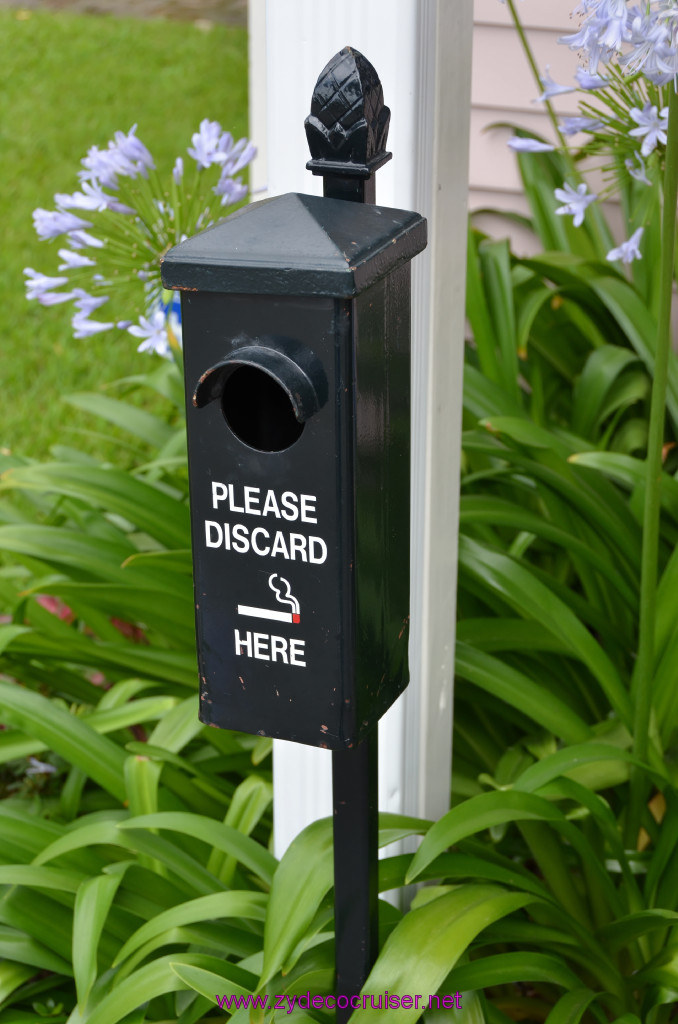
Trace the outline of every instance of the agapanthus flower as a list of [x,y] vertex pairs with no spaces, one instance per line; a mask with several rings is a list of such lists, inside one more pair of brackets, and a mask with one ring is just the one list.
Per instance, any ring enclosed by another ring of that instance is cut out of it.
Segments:
[[78,173],[81,180],[96,179],[107,188],[116,189],[118,184],[117,175],[121,168],[120,162],[116,159],[116,154],[108,150],[102,150],[95,146],[91,146],[86,155],[81,162],[84,169]]
[[602,45],[600,37],[600,26],[595,20],[589,20],[582,25],[578,32],[561,37],[558,41],[574,50],[589,53],[589,73],[593,75],[598,74],[599,63],[608,63],[613,55],[614,51]]
[[[231,145],[226,152],[226,159],[223,164],[222,169],[222,177],[227,174],[233,176],[239,173],[256,156],[257,150],[256,146],[246,138],[242,138],[236,143]],[[232,141],[230,134],[228,137]]]
[[216,195],[221,196],[221,205],[229,205],[238,202],[246,196],[247,192],[247,187],[227,176],[223,176],[219,181],[213,190]]
[[599,119],[581,116],[569,116],[563,118],[560,123],[560,129],[564,135],[568,136],[576,134],[580,132],[595,132],[599,131],[605,127],[603,122]]
[[58,254],[63,262],[57,267],[60,271],[77,268],[95,266],[95,260],[66,248],[58,249]]
[[621,56],[619,63],[628,73],[642,72],[648,79],[656,84],[665,84],[676,72],[671,70],[671,61],[675,59],[675,47],[671,46],[670,32],[667,22],[661,16],[661,11],[649,9],[647,6],[633,8],[628,17],[628,37],[629,51]]
[[53,289],[61,287],[69,282],[67,277],[52,277],[41,274],[28,266],[23,272],[26,278],[26,295],[27,299],[39,299],[43,296],[50,293]]
[[540,81],[543,88],[542,94],[537,98],[536,102],[543,102],[552,98],[558,95],[570,93],[575,91],[574,87],[561,85],[557,84],[550,76],[550,65],[546,65],[544,77],[540,76]]
[[148,170],[155,169],[155,164],[151,154],[145,145],[136,135],[137,126],[135,123],[126,135],[118,129],[114,134],[114,138],[109,147],[117,147],[118,152],[133,165],[137,173],[146,174]]
[[624,161],[626,169],[631,177],[637,181],[647,186],[651,186],[651,182],[647,176],[646,171],[645,164],[640,153],[635,150],[634,155],[637,165],[632,158],[628,158]]
[[100,307],[109,301],[109,296],[93,296],[89,294],[82,288],[77,288],[73,290],[76,309],[80,312],[89,316],[94,310]]
[[26,769],[24,774],[31,776],[41,774],[47,775],[56,773],[57,769],[54,765],[39,760],[33,756],[29,756],[28,759],[29,765]]
[[135,178],[138,172],[133,162],[126,157],[114,146],[109,143],[109,148],[102,150],[92,146],[81,162],[84,169],[78,173],[81,181],[92,180],[97,180],[104,186],[113,190],[118,189],[118,177],[125,177]]
[[588,194],[588,186],[584,183],[578,184],[576,191],[568,183],[564,183],[563,187],[554,189],[554,195],[563,205],[554,211],[560,215],[572,215],[574,227],[579,227],[583,222],[586,209],[597,197],[594,193]]
[[142,339],[136,350],[140,352],[153,352],[164,357],[170,356],[171,350],[167,328],[167,320],[165,312],[161,309],[157,309],[150,317],[141,316],[138,323],[129,327],[128,332],[135,337]]
[[84,169],[79,173],[81,180],[97,180],[104,186],[113,190],[117,189],[119,175],[133,179],[140,175],[146,177],[149,170],[155,167],[151,154],[146,147],[136,136],[136,124],[126,134],[120,131],[115,132],[114,139],[110,140],[106,149],[102,150],[95,146],[91,147],[86,156],[81,162]]
[[[212,225],[221,215],[222,207],[243,200],[248,189],[237,175],[254,157],[256,150],[247,138],[236,140],[215,121],[204,120],[193,137],[189,153],[196,160],[198,174],[192,176],[190,202],[184,192],[184,158],[178,157],[164,182],[157,172],[151,153],[137,136],[135,125],[127,133],[118,131],[103,149],[93,145],[82,160],[77,191],[56,193],[56,210],[37,209],[34,213],[35,228],[44,240],[66,235],[66,244],[58,251],[60,276],[47,277],[26,267],[28,296],[46,305],[73,302],[72,326],[75,338],[85,338],[117,327],[142,340],[138,349],[168,356],[181,342],[179,296],[164,297],[160,276],[160,259],[167,249],[201,228]],[[124,292],[127,309],[115,309],[119,284],[140,283],[136,308],[129,309],[129,292]],[[112,312],[105,322],[93,318],[95,312],[105,304]]]
[[73,297],[74,297],[72,292],[45,292],[37,297],[40,304],[45,307],[50,307],[72,301]]
[[624,44],[628,41],[630,36],[629,17],[626,0],[584,0],[576,10],[584,14],[584,20],[578,32],[560,38],[560,42],[574,49],[588,54],[589,74],[597,76],[600,63],[606,64],[621,53]]
[[219,124],[208,119],[203,119],[200,124],[199,131],[192,136],[192,146],[187,149],[188,154],[196,161],[199,169],[206,169],[214,163],[223,164],[227,157],[233,141],[231,135],[223,130]]
[[623,70],[631,74],[641,72],[656,85],[666,84],[678,75],[678,11],[674,0],[646,0],[629,8],[627,0],[584,0],[576,10],[584,14],[584,20],[577,32],[561,38],[560,42],[588,55],[588,68],[591,75],[597,75],[600,62],[606,64],[615,58]]
[[607,87],[610,81],[608,78],[599,74],[592,74],[588,72],[583,68],[578,68],[574,75],[580,88],[589,91],[593,91]]
[[637,259],[643,258],[639,248],[640,241],[645,228],[639,227],[628,240],[623,242],[618,246],[609,251],[606,258],[609,261],[614,261],[621,260],[624,264],[628,264]]
[[508,147],[517,152],[524,152],[528,153],[545,152],[553,151],[555,148],[553,144],[547,143],[534,138],[526,137],[512,136],[507,142]]
[[92,227],[91,223],[83,220],[75,215],[62,210],[49,211],[38,207],[33,213],[33,221],[36,232],[41,240],[51,239],[67,233]]
[[115,197],[104,191],[103,185],[95,177],[91,180],[82,180],[82,190],[69,194],[59,193],[55,194],[55,201],[60,209],[78,209],[101,212],[108,209],[124,214],[131,215],[135,213],[134,209],[120,201]]
[[98,210],[106,208],[106,203],[94,195],[87,195],[82,191],[78,191],[72,194],[55,193],[54,199],[60,209],[65,209]]
[[641,156],[646,157],[653,152],[659,143],[666,145],[668,124],[668,108],[664,107],[658,114],[656,105],[652,105],[649,100],[642,109],[634,108],[630,110],[630,116],[636,123],[637,127],[630,130],[629,135],[643,139],[641,147]]
[[83,230],[76,230],[69,233],[69,243],[74,249],[91,248],[103,248],[105,244],[104,241]]
[[77,312],[72,318],[71,322],[75,339],[80,340],[90,337],[98,333],[110,330],[116,325],[112,322],[102,322],[90,320],[87,314],[82,312]]
[[602,0],[596,14],[596,25],[599,43],[603,50],[620,52],[623,40],[626,36],[626,27],[627,17],[626,0]]

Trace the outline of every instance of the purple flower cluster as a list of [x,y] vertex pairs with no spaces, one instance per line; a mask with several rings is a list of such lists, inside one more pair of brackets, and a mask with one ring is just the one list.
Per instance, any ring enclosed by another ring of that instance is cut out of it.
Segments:
[[[248,189],[238,180],[234,180],[235,175],[251,161],[256,153],[256,147],[244,137],[235,144],[231,134],[222,130],[218,123],[204,119],[199,126],[199,131],[192,136],[192,146],[186,151],[196,162],[198,169],[206,169],[214,164],[219,165],[221,172],[220,178],[213,190],[216,196],[221,196],[221,205],[228,205],[237,202],[246,195]],[[175,165],[175,176],[183,174],[183,162],[180,166]]]
[[121,130],[115,132],[106,149],[102,150],[92,146],[82,161],[83,170],[79,174],[81,181],[89,181],[114,190],[118,189],[118,176],[135,178],[139,175],[148,176],[148,171],[156,168],[151,155],[143,143],[135,136],[137,125],[134,125],[126,136]]
[[[136,124],[126,133],[117,131],[104,149],[93,145],[81,162],[78,189],[72,193],[55,193],[55,210],[35,209],[33,216],[35,230],[42,241],[63,238],[66,242],[58,251],[60,276],[46,276],[29,267],[25,269],[27,297],[47,306],[70,302],[76,307],[71,321],[75,339],[82,339],[116,327],[141,340],[138,349],[170,356],[172,343],[181,344],[181,328],[176,308],[162,293],[159,270],[160,257],[171,245],[217,219],[219,208],[241,201],[248,191],[238,175],[256,155],[256,149],[247,138],[236,141],[217,122],[204,119],[186,152],[196,163],[196,177],[191,186],[193,201],[183,201],[184,159],[178,156],[172,170],[169,186],[160,180],[150,151],[136,134]],[[91,315],[108,302],[117,282],[132,281],[142,286],[142,310],[137,322],[112,318],[102,322]],[[215,185],[215,175],[201,176],[214,166],[219,172]],[[188,207],[190,220],[181,221]]]
[[[671,82],[678,89],[678,0],[581,0],[572,14],[581,18],[578,31],[560,38],[560,42],[584,55],[586,66],[579,68],[574,76],[579,89],[587,93],[606,90],[597,105],[587,100],[582,106],[582,115],[563,117],[558,126],[562,138],[584,132],[594,136],[592,153],[605,147],[607,137],[616,136],[622,156],[633,151],[623,162],[630,178],[645,186],[653,186],[644,161],[667,143],[668,107],[663,105],[661,87]],[[554,194],[561,204],[555,213],[572,216],[574,227],[582,224],[588,207],[596,198],[582,182],[575,187],[565,182]],[[607,254],[608,260],[628,263],[641,257],[639,246],[644,228],[638,227],[628,240]],[[554,148],[548,141],[526,136],[513,136],[507,142],[513,150],[524,153],[546,152]],[[574,90],[553,81],[547,65],[545,74],[540,79],[543,90],[537,101],[549,102],[555,97]],[[640,87],[632,82],[624,93],[613,94],[621,74],[638,76],[641,72],[647,81]],[[631,101],[635,90],[638,106]],[[590,116],[598,111],[601,117]]]
[[590,75],[598,75],[600,64],[609,64],[615,57],[622,68],[632,73],[641,72],[655,85],[667,84],[678,75],[678,3],[674,0],[645,0],[639,3],[630,3],[626,0],[582,0],[575,12],[584,14],[580,30],[559,40],[572,49],[587,54]]

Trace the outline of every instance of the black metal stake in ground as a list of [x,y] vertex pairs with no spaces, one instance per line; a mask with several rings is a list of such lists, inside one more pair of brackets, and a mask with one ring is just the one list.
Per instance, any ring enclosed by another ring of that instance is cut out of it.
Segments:
[[360,992],[374,960],[377,943],[377,722],[408,684],[410,262],[426,245],[426,221],[416,213],[374,206],[374,171],[390,157],[384,150],[389,118],[376,72],[359,52],[347,48],[336,55],[319,77],[306,127],[314,173],[324,175],[324,197],[290,194],[253,203],[167,253],[161,270],[165,287],[181,288],[193,556],[201,720],[209,725],[323,747],[333,752],[338,1020],[346,1020],[352,1008],[347,998]]
[[[376,725],[370,735],[354,749],[333,752],[334,873],[335,893],[335,955],[337,995],[351,997],[362,989],[378,952],[378,879],[377,842],[378,786],[378,733]],[[352,1012],[350,1006],[337,1009],[337,1021],[346,1021]]]
[[[332,756],[335,914],[335,957],[337,996],[351,997],[362,989],[378,952],[378,725],[376,722],[367,737],[355,748],[334,752]],[[331,60],[318,78],[312,99],[311,113],[304,124],[312,157],[306,167],[322,177],[324,197],[362,203],[375,203],[375,171],[392,157],[385,149],[391,112],[384,104],[382,86],[373,66],[357,51],[347,47]],[[337,1010],[337,1022],[347,1021],[353,1011],[350,1004]]]

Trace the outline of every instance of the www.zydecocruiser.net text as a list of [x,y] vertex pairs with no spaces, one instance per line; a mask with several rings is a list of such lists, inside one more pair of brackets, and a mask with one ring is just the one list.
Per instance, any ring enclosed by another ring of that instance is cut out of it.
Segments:
[[221,1009],[231,1012],[240,1008],[284,1011],[289,1015],[296,1009],[366,1009],[370,1008],[379,1009],[462,1009],[462,994],[458,991],[452,994],[438,995],[400,995],[386,991],[378,994],[332,995],[312,995],[308,992],[301,995],[266,995],[254,996],[216,995],[216,1002]]

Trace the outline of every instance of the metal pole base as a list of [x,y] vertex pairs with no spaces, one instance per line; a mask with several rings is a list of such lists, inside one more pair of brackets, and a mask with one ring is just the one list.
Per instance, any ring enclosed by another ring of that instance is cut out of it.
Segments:
[[352,1012],[350,997],[360,993],[378,953],[378,863],[377,859],[378,805],[378,731],[376,726],[369,735],[357,748],[333,752],[335,919],[336,996],[348,996],[349,1007],[337,1009],[336,1021],[340,1024],[348,1020]]

